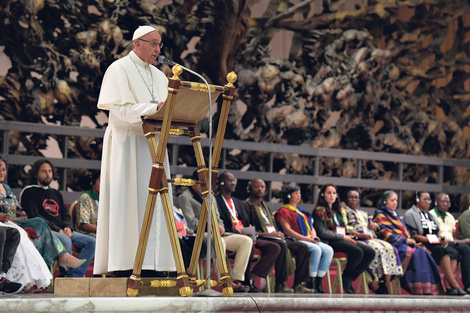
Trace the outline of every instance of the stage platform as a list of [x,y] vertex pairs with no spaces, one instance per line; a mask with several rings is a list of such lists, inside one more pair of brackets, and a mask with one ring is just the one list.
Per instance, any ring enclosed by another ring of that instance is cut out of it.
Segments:
[[470,295],[462,297],[435,296],[385,295],[343,295],[337,294],[315,295],[285,294],[236,294],[232,297],[162,297],[150,296],[128,297],[91,297],[87,298],[79,297],[56,297],[52,294],[43,293],[38,294],[0,295],[0,312],[78,312],[82,313],[99,312],[115,313],[120,312],[297,312],[400,312],[470,312]]

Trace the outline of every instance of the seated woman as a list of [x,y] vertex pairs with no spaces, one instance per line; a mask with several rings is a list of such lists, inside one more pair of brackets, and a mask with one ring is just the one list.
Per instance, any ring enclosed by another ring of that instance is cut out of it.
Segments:
[[274,217],[280,226],[280,230],[288,237],[298,240],[308,246],[309,254],[309,270],[310,282],[307,283],[306,287],[312,290],[312,293],[324,293],[322,286],[322,281],[332,260],[333,254],[333,249],[326,244],[320,241],[313,226],[313,218],[310,214],[298,205],[301,199],[300,187],[295,184],[290,184],[284,189],[282,193],[284,205],[274,213]]
[[77,224],[79,225],[74,225],[76,230],[87,235],[91,236],[96,237],[97,223],[97,218],[99,198],[100,184],[100,172],[94,172],[91,174],[90,181],[91,189],[82,194],[78,200],[78,207],[77,205],[78,213],[78,219]]
[[19,210],[19,205],[16,198],[8,185],[4,183],[6,175],[6,163],[0,157],[0,198],[5,199],[8,203],[8,209],[9,221],[16,223],[24,229],[33,229],[37,234],[36,238],[32,238],[35,246],[46,263],[49,267],[53,262],[58,261],[60,267],[67,267],[76,268],[83,264],[87,260],[79,260],[68,253],[58,238],[54,235],[49,227],[43,219],[39,218],[29,218],[23,211]]
[[[41,256],[29,238],[25,230],[14,223],[8,220],[8,213],[3,211],[0,214],[0,226],[15,228],[19,231],[21,238],[12,262],[11,266],[6,275],[7,280],[18,282],[23,286],[24,290],[28,290],[34,286],[38,288],[47,288],[52,280],[52,276],[47,265],[45,263]],[[0,207],[5,208],[4,202],[6,202],[4,198],[0,198]]]
[[404,273],[402,280],[402,287],[410,293],[418,295],[438,295],[442,290],[441,279],[438,267],[428,252],[420,247],[416,246],[415,240],[411,238],[408,230],[402,220],[396,212],[398,201],[397,194],[390,190],[383,193],[379,201],[379,206],[376,210],[374,216],[374,220],[378,225],[378,237],[392,244],[398,249]]
[[459,253],[454,249],[447,246],[447,241],[440,236],[439,223],[435,217],[428,212],[431,202],[431,198],[429,192],[418,191],[414,200],[414,205],[403,215],[403,220],[409,231],[411,237],[417,242],[419,246],[423,247],[430,251],[435,263],[440,265],[440,270],[444,275],[444,283],[447,295],[453,295],[462,296],[467,294],[459,285],[454,276],[455,271],[457,267],[457,263],[460,258]]
[[370,263],[375,257],[375,250],[366,245],[358,244],[353,235],[346,232],[347,219],[343,218],[347,213],[343,214],[339,199],[336,186],[328,184],[321,188],[316,206],[313,211],[315,221],[314,225],[319,237],[333,248],[334,252],[341,252],[347,254],[347,264],[342,274],[343,286],[345,292],[351,294],[355,292],[352,286],[353,282],[357,279],[359,275],[368,269]]
[[376,233],[378,226],[366,212],[358,209],[360,202],[360,195],[358,190],[351,189],[346,192],[346,199],[344,207],[348,209],[347,216],[347,224],[346,228],[349,233],[358,238],[358,242],[368,245],[376,251],[375,259],[369,264],[369,271],[367,271],[366,280],[370,288],[377,294],[389,294],[387,286],[393,276],[403,276],[403,271],[398,251],[394,246],[387,242],[376,238]]

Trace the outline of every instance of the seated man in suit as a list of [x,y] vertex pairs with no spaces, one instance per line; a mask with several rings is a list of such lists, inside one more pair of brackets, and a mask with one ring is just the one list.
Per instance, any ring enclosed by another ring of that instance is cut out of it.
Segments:
[[95,238],[76,232],[71,231],[73,227],[71,217],[64,203],[62,195],[58,190],[54,189],[49,186],[53,179],[55,170],[53,164],[49,160],[43,159],[35,162],[30,171],[30,182],[38,184],[28,186],[23,189],[20,195],[21,203],[23,209],[29,217],[40,217],[46,222],[54,234],[57,236],[64,246],[67,252],[72,253],[72,244],[80,250],[79,259],[87,259],[82,265],[76,268],[71,268],[63,275],[67,277],[83,277],[95,253]]
[[[251,226],[242,201],[232,196],[237,184],[237,180],[232,173],[226,171],[219,176],[220,193],[216,198],[218,208],[220,216],[225,226],[227,232],[238,234],[242,234],[242,229],[246,227]],[[254,247],[260,250],[262,254],[260,259],[256,265],[251,270],[251,258],[246,270],[244,285],[249,286],[251,292],[261,292],[255,287],[253,283],[256,276],[266,278],[271,271],[280,253],[281,249],[276,243],[259,237],[254,243]]]
[[[235,259],[232,274],[233,286],[234,292],[239,292],[248,291],[248,288],[242,285],[241,282],[245,280],[245,272],[251,256],[253,243],[249,237],[243,235],[227,233],[221,220],[217,210],[216,211],[218,222],[219,230],[222,237],[222,242],[227,250],[235,253]],[[195,185],[190,187],[175,199],[174,203],[177,208],[181,209],[186,220],[187,224],[190,229],[197,230],[202,207],[203,199],[200,185]],[[198,180],[197,171],[194,171],[192,179]]]

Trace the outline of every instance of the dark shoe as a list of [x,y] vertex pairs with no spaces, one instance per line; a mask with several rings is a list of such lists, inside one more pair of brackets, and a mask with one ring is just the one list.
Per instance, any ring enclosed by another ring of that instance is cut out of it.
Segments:
[[298,285],[294,288],[294,292],[297,293],[315,293],[315,291],[304,286],[305,285],[300,284]]
[[289,288],[283,284],[279,285],[278,284],[275,288],[275,293],[294,293],[294,289],[290,288]]
[[353,282],[353,280],[347,277],[343,277],[343,290],[348,294],[355,294],[355,292],[352,286]]
[[263,293],[262,291],[255,286],[253,285],[249,286],[245,286],[245,288],[248,287],[248,291],[246,292],[251,293]]
[[12,282],[10,281],[4,277],[0,279],[0,292],[6,292],[4,293],[14,294],[22,291],[23,289],[23,285],[19,283]]
[[316,277],[315,282],[316,292],[319,293],[325,293],[325,292],[322,287],[322,282],[324,277]]
[[369,289],[375,293],[376,294],[389,294],[388,288],[386,286],[384,282],[379,282],[378,287],[374,288],[372,284],[369,284]]
[[463,296],[467,294],[464,290],[459,288],[460,289],[451,288],[446,290],[446,295],[453,296]]
[[236,281],[233,281],[232,283],[232,287],[234,292],[245,292],[245,291],[244,284],[243,286],[240,282]]
[[318,293],[317,292],[315,284],[315,279],[317,278],[313,277],[310,277],[310,278],[307,282],[305,286],[307,288],[311,290],[313,294],[314,293]]

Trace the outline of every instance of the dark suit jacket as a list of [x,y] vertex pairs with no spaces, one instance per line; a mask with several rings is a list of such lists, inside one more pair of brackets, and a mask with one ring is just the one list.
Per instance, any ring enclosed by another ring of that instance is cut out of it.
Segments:
[[[233,228],[230,212],[226,205],[224,200],[220,193],[216,198],[218,210],[221,218],[224,224],[226,232],[236,233],[237,234],[241,234],[237,230]],[[238,217],[242,222],[243,226],[246,227],[250,226],[249,220],[245,210],[243,202],[239,199],[232,197],[232,200],[238,213]]]

